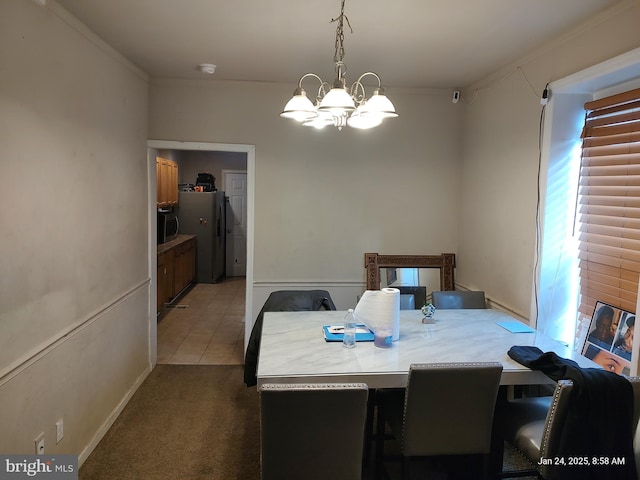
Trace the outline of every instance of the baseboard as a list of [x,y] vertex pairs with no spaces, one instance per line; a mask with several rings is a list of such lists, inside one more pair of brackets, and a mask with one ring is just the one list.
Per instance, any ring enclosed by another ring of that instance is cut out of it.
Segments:
[[151,365],[148,365],[147,367],[132,386],[131,388],[116,407],[110,414],[105,422],[98,430],[92,439],[79,455],[78,462],[78,467],[82,466],[82,465],[97,446],[126,406],[131,398],[151,372]]
[[529,318],[522,315],[508,307],[492,299],[487,298],[487,306],[492,309],[500,311],[509,315],[524,323],[529,324]]

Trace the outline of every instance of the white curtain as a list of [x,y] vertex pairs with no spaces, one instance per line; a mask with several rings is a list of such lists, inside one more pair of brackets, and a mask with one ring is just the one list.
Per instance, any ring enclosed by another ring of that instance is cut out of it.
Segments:
[[545,334],[574,348],[575,341],[578,300],[577,240],[574,234],[575,209],[580,162],[580,136],[584,120],[583,104],[586,99],[584,95],[565,94],[555,96],[552,112],[548,112],[552,123],[548,164],[541,167],[546,170],[546,185],[543,189],[544,216],[542,220],[542,233],[539,263],[539,276],[536,293],[537,315],[536,328]]

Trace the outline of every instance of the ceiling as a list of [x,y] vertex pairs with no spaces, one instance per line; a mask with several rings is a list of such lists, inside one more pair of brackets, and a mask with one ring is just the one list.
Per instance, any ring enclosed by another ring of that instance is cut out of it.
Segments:
[[[340,0],[55,0],[109,44],[152,77],[203,78],[197,66],[202,63],[217,64],[217,69],[211,80],[230,80],[296,83],[302,74],[312,71],[330,82],[334,75],[333,61],[336,24],[329,21],[340,12]],[[443,88],[466,87],[583,23],[595,15],[626,0],[346,0],[345,12],[354,32],[345,23],[345,61],[347,65],[347,82],[354,81],[362,73],[373,70],[380,75],[385,86]]]

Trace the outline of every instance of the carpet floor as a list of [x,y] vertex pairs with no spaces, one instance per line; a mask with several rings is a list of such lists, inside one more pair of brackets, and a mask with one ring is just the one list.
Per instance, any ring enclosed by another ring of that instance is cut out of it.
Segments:
[[[79,480],[260,480],[260,437],[258,396],[255,387],[249,389],[243,384],[243,365],[157,365],[131,399],[104,437],[79,470]],[[524,459],[508,447],[505,451],[505,470],[522,468]],[[441,480],[456,478],[448,473],[426,468],[414,478],[423,478],[427,471],[429,478]],[[389,465],[389,477],[394,480],[399,477],[396,466]],[[373,468],[366,468],[362,479],[369,480],[373,477]]]
[[79,470],[79,480],[206,480],[218,479],[255,480],[259,479],[259,409],[256,388],[246,388],[243,382],[243,366],[237,365],[222,366],[200,365],[158,365],[148,376],[104,437]]

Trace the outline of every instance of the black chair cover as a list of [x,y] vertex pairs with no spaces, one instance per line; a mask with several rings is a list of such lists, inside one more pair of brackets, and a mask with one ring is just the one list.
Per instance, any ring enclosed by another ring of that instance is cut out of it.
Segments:
[[263,317],[265,312],[291,311],[303,311],[336,310],[335,305],[331,298],[330,294],[325,290],[284,290],[271,293],[260,312],[253,327],[245,356],[244,381],[247,387],[255,386],[257,382],[256,374],[259,349],[262,329]]

